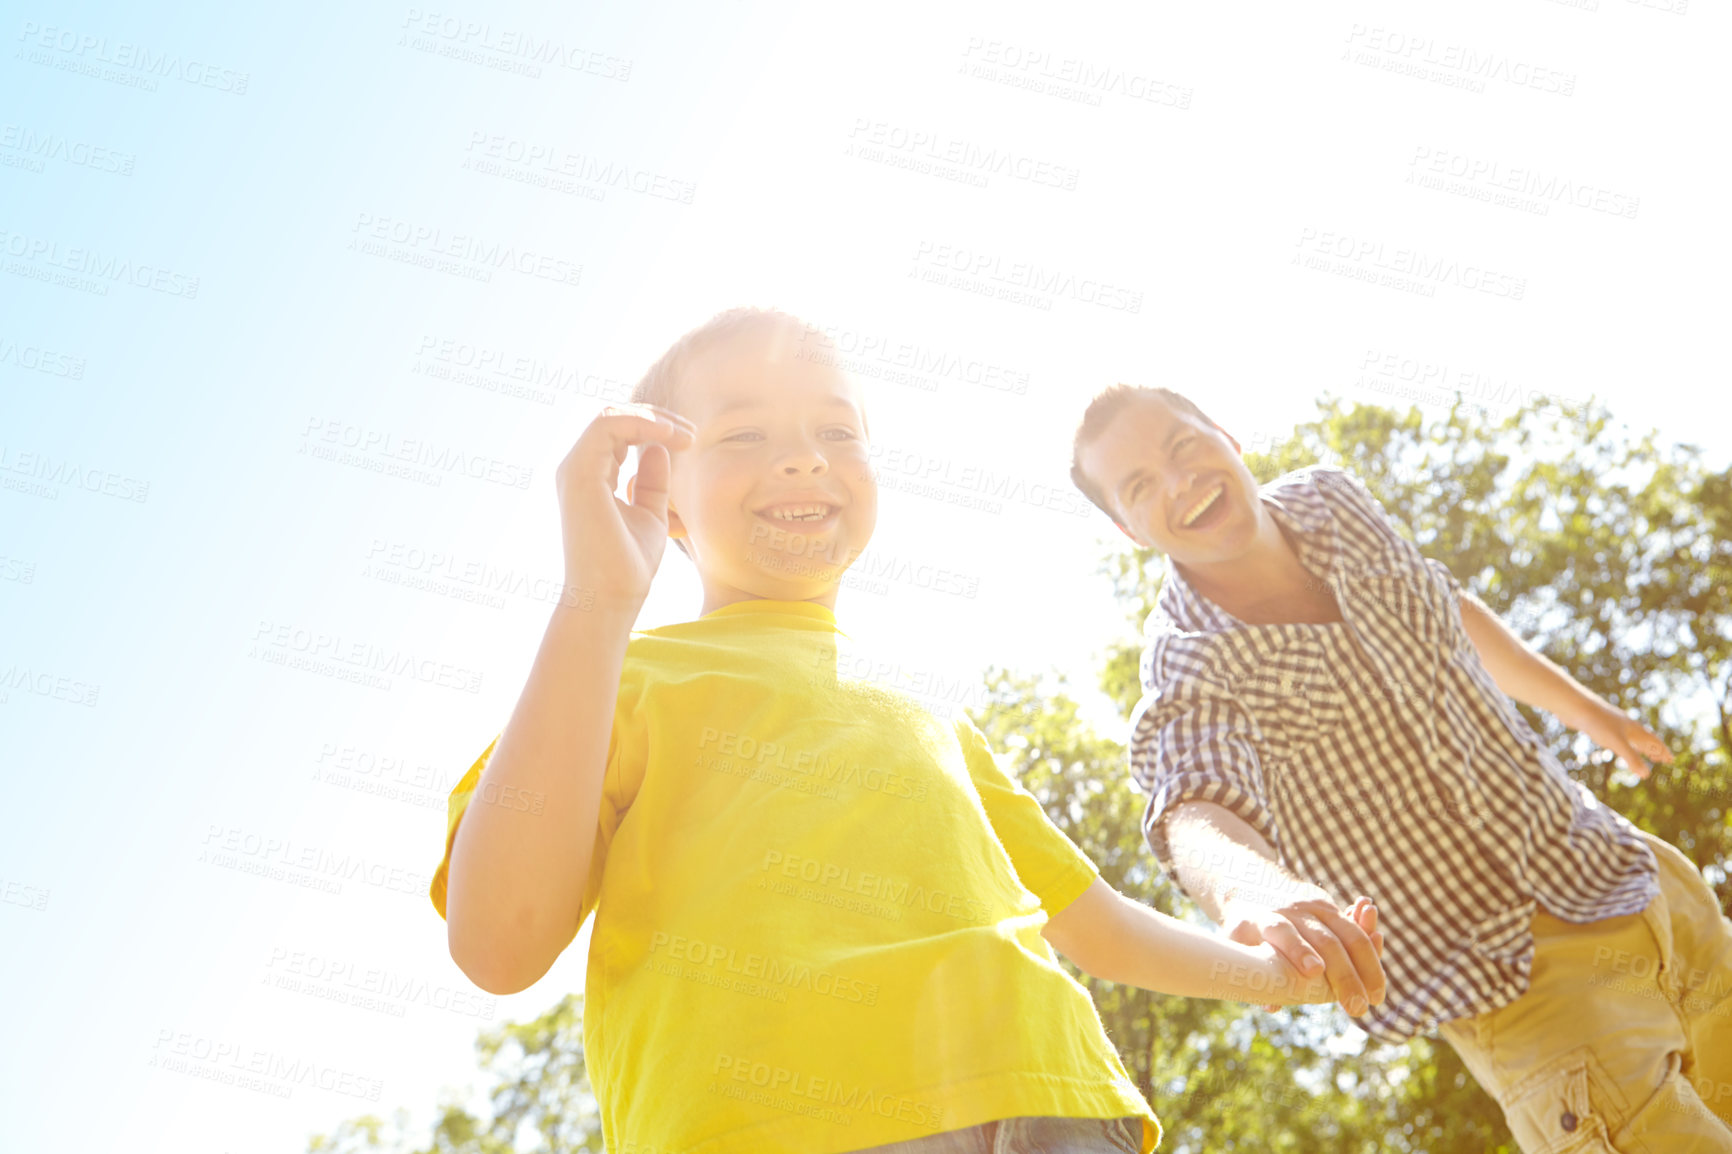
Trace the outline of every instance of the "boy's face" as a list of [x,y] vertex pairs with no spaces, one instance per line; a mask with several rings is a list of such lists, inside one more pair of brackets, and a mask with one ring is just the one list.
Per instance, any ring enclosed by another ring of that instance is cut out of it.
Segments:
[[1079,461],[1089,478],[1103,491],[1117,521],[1140,545],[1157,549],[1179,563],[1200,564],[1229,560],[1244,554],[1256,537],[1261,511],[1256,480],[1242,460],[1238,443],[1211,422],[1146,396],[1127,403],[1099,436],[1083,445]]
[[798,356],[800,334],[789,327],[753,328],[694,358],[678,385],[678,410],[697,426],[693,445],[672,455],[669,487],[670,533],[685,540],[705,585],[705,611],[742,599],[814,600],[833,606],[841,574],[868,544],[876,522],[877,490],[870,468],[861,396],[850,380],[835,368]]

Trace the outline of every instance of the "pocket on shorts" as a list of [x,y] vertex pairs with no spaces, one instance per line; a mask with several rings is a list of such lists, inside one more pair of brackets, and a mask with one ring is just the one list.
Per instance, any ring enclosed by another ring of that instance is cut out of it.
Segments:
[[1654,1093],[1617,1132],[1618,1139],[1633,1149],[1666,1149],[1688,1135],[1706,1140],[1710,1134],[1718,1136],[1724,1134],[1724,1124],[1703,1100],[1698,1090],[1681,1071],[1681,1057],[1672,1054],[1667,1075]]
[[1578,1048],[1510,1089],[1504,1096],[1502,1106],[1507,1124],[1525,1154],[1620,1154],[1611,1141],[1611,1121],[1603,1116],[1596,1101],[1605,1082],[1590,1050]]

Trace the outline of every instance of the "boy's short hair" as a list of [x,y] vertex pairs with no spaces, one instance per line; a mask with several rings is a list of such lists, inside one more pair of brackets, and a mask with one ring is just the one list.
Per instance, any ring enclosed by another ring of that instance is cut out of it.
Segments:
[[1173,390],[1162,387],[1136,386],[1120,383],[1105,388],[1092,399],[1085,412],[1073,439],[1073,459],[1070,473],[1073,482],[1091,502],[1118,523],[1117,516],[1110,507],[1105,493],[1084,471],[1080,458],[1084,446],[1102,433],[1114,417],[1135,400],[1158,400],[1179,411],[1191,414],[1212,425],[1217,424],[1197,405],[1187,397]]
[[810,334],[817,335],[817,329],[798,318],[779,309],[744,306],[725,310],[679,337],[646,372],[634,388],[630,397],[631,402],[652,404],[678,412],[679,387],[690,364],[697,356],[748,332],[769,329],[798,330],[803,341]]
[[[649,404],[680,412],[680,387],[691,362],[703,353],[748,333],[768,329],[798,333],[797,342],[807,351],[795,354],[809,356],[814,349],[831,350],[831,343],[818,328],[791,314],[774,308],[743,306],[725,310],[681,336],[651,366],[633,389],[630,402]],[[675,539],[674,544],[690,558],[691,553],[682,539]]]

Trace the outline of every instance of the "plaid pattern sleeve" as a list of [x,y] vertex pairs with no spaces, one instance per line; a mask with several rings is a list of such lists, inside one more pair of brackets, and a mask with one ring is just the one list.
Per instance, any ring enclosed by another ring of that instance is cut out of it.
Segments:
[[1235,701],[1229,684],[1209,672],[1206,655],[1196,652],[1182,637],[1157,636],[1144,655],[1142,669],[1144,694],[1132,718],[1131,775],[1150,799],[1143,817],[1143,836],[1166,871],[1173,873],[1173,862],[1165,831],[1165,818],[1181,802],[1202,801],[1221,805],[1253,826],[1273,846],[1278,845],[1276,824],[1263,799],[1266,795],[1258,759],[1256,726],[1249,714]]

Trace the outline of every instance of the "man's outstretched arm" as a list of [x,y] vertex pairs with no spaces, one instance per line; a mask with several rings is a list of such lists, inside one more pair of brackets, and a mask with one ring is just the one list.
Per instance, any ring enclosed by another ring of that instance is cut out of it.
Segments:
[[1473,595],[1463,589],[1461,603],[1463,625],[1487,671],[1505,694],[1520,702],[1549,712],[1565,725],[1584,734],[1619,757],[1638,777],[1646,778],[1650,771],[1649,759],[1670,763],[1674,756],[1656,734],[1585,687],[1511,631],[1500,618]]

